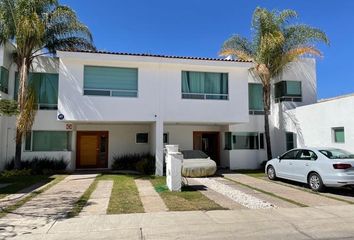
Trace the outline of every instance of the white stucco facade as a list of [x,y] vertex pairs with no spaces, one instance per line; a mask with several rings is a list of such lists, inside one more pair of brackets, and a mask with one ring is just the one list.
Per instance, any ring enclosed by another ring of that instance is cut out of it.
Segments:
[[[261,148],[260,138],[264,131],[264,116],[249,114],[249,84],[258,82],[249,72],[252,63],[233,61],[222,61],[210,59],[193,59],[177,57],[127,55],[122,54],[72,52],[58,52],[57,58],[43,57],[36,59],[30,72],[57,73],[59,77],[58,84],[58,110],[38,110],[32,131],[70,131],[70,148],[65,151],[27,151],[23,143],[23,159],[45,156],[65,159],[68,163],[68,168],[72,170],[77,169],[78,132],[108,132],[108,168],[112,165],[114,156],[132,153],[150,153],[156,156],[156,173],[161,176],[163,167],[163,135],[167,134],[168,144],[178,144],[181,150],[191,150],[199,144],[195,136],[199,134],[212,135],[217,138],[217,150],[219,166],[232,169],[256,169],[266,159],[265,140]],[[270,127],[273,154],[278,155],[286,150],[285,133],[293,128],[288,122],[288,114],[293,113],[305,122],[305,110],[309,104],[316,103],[317,96],[316,87],[316,68],[314,59],[304,59],[289,66],[284,73],[277,81],[301,81],[301,101],[294,102],[290,101],[275,102],[273,96],[270,120]],[[84,96],[84,66],[96,66],[138,69],[138,78],[137,97]],[[182,97],[181,71],[228,73],[228,100],[186,99]],[[15,156],[15,117],[4,117],[0,118],[0,168]],[[257,137],[257,147],[250,149],[227,149],[225,137],[228,132],[237,133],[255,133]],[[0,48],[0,65],[9,69],[9,94],[1,93],[1,98],[13,98],[16,66],[10,63],[9,53],[11,46]],[[136,143],[136,133],[148,133],[148,143]],[[299,146],[300,137],[296,137]]]

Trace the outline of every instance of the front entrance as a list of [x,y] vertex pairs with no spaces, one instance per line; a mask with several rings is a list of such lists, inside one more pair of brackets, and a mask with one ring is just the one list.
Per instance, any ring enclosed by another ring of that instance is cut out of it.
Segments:
[[196,150],[200,150],[206,153],[213,160],[219,165],[220,161],[220,136],[219,132],[193,132],[193,149]]
[[108,131],[77,131],[77,149],[76,164],[76,168],[108,168]]

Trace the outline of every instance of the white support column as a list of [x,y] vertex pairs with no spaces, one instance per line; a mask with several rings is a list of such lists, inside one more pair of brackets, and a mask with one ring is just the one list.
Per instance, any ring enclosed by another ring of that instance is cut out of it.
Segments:
[[163,163],[164,165],[163,158],[163,123],[161,120],[157,119],[155,123],[154,122],[153,127],[155,138],[155,150],[155,154],[156,166],[155,175],[159,176],[163,176]]

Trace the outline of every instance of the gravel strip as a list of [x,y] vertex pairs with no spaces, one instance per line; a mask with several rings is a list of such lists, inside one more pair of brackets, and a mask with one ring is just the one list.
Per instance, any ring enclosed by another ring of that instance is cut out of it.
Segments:
[[231,188],[231,187],[221,183],[209,178],[196,178],[194,179],[209,188],[221,194],[246,207],[252,209],[262,209],[275,208],[276,206],[266,201],[264,201],[255,197],[235,189]]

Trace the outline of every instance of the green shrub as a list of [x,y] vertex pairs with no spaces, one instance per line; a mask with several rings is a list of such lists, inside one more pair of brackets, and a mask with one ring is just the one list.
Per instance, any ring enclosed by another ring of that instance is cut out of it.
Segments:
[[[35,174],[33,175],[40,174],[51,174],[65,171],[67,164],[64,160],[63,158],[58,159],[45,157],[35,157],[30,160],[22,160],[21,163],[21,170],[26,169],[30,170],[31,174]],[[5,166],[5,170],[13,170],[14,168],[14,160],[9,161]]]
[[7,170],[3,171],[0,175],[2,177],[8,178],[10,177],[23,176],[27,176],[31,175],[31,169],[14,169],[12,170]]
[[153,174],[155,171],[155,157],[152,155],[148,153],[143,153],[145,154],[127,154],[113,157],[113,160],[112,169],[117,170],[127,170],[138,171],[144,174]]

